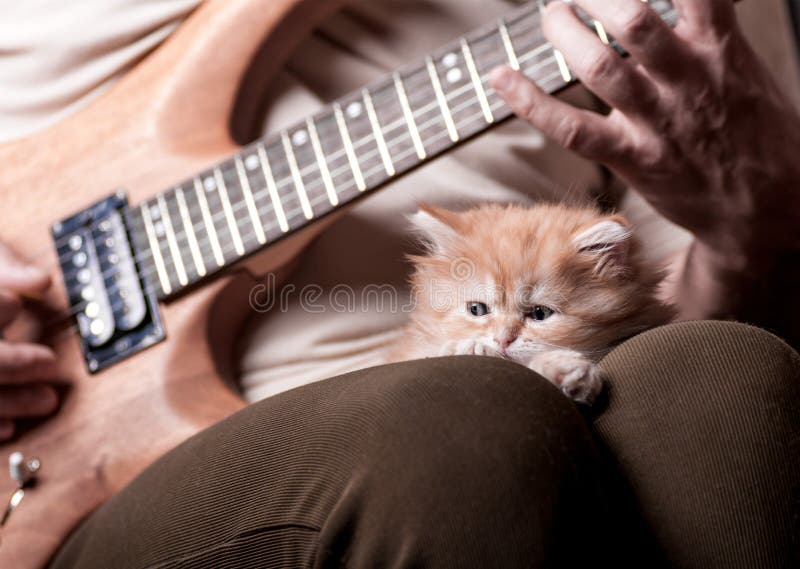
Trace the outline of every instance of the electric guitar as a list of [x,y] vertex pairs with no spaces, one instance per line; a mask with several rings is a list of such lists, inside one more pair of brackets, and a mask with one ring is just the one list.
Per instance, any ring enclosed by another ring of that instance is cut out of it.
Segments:
[[[17,439],[0,447],[0,461],[17,451],[42,461],[35,483],[20,491],[10,478],[0,475],[0,501],[16,496],[0,531],[0,568],[43,568],[78,523],[163,453],[246,405],[232,386],[232,341],[248,310],[248,295],[254,276],[286,267],[337,213],[391,181],[508,118],[512,113],[488,85],[488,72],[503,63],[521,70],[553,93],[574,82],[565,60],[542,35],[540,5],[534,1],[365,88],[342,98],[296,126],[239,148],[232,140],[229,123],[242,81],[254,59],[262,71],[275,72],[303,37],[346,0],[210,0],[203,3],[169,39],[97,101],[42,134],[0,147],[0,239],[27,260],[50,269],[55,284],[44,298],[28,306],[39,318],[20,321],[7,332],[10,340],[42,341],[56,349],[66,383],[63,403],[55,416],[23,431]],[[677,17],[669,0],[650,0],[651,7],[672,25]],[[616,47],[599,23],[586,19],[602,40]]]

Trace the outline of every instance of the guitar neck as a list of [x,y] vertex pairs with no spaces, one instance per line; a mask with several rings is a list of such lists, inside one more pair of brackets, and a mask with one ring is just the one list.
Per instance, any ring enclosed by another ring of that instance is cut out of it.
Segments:
[[[296,126],[246,146],[234,156],[131,209],[127,220],[143,273],[160,299],[167,299],[377,189],[508,118],[512,112],[487,83],[490,71],[503,63],[521,70],[547,92],[555,93],[575,81],[565,61],[542,34],[540,4],[531,1],[496,22],[456,40],[416,64],[392,73],[365,89],[342,98]],[[677,18],[670,0],[650,0],[650,6],[672,26]],[[611,41],[600,24],[583,15],[584,20],[605,42]]]

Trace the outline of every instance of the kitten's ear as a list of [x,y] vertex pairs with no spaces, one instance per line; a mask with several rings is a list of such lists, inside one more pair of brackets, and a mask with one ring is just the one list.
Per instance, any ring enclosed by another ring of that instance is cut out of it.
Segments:
[[593,256],[597,258],[596,272],[601,273],[610,269],[617,271],[624,271],[628,263],[631,244],[632,230],[625,219],[619,215],[601,220],[588,228],[579,231],[573,238],[573,243],[581,254]]
[[420,205],[417,212],[408,218],[416,230],[422,235],[423,239],[428,245],[432,253],[446,255],[453,250],[455,242],[459,240],[458,224],[458,214],[447,210],[426,205]]

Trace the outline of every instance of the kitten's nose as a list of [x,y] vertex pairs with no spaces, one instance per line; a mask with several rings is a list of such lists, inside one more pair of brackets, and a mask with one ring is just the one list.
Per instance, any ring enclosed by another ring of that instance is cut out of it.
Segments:
[[494,340],[504,351],[506,349],[515,341],[516,337],[509,335],[504,335],[499,337],[495,337]]

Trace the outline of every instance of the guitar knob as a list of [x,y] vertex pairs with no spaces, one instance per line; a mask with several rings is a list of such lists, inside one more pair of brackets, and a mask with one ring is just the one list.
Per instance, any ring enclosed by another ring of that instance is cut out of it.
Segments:
[[10,476],[17,484],[20,488],[26,485],[34,478],[41,466],[39,459],[35,458],[26,461],[22,452],[14,452],[9,457],[9,470]]

